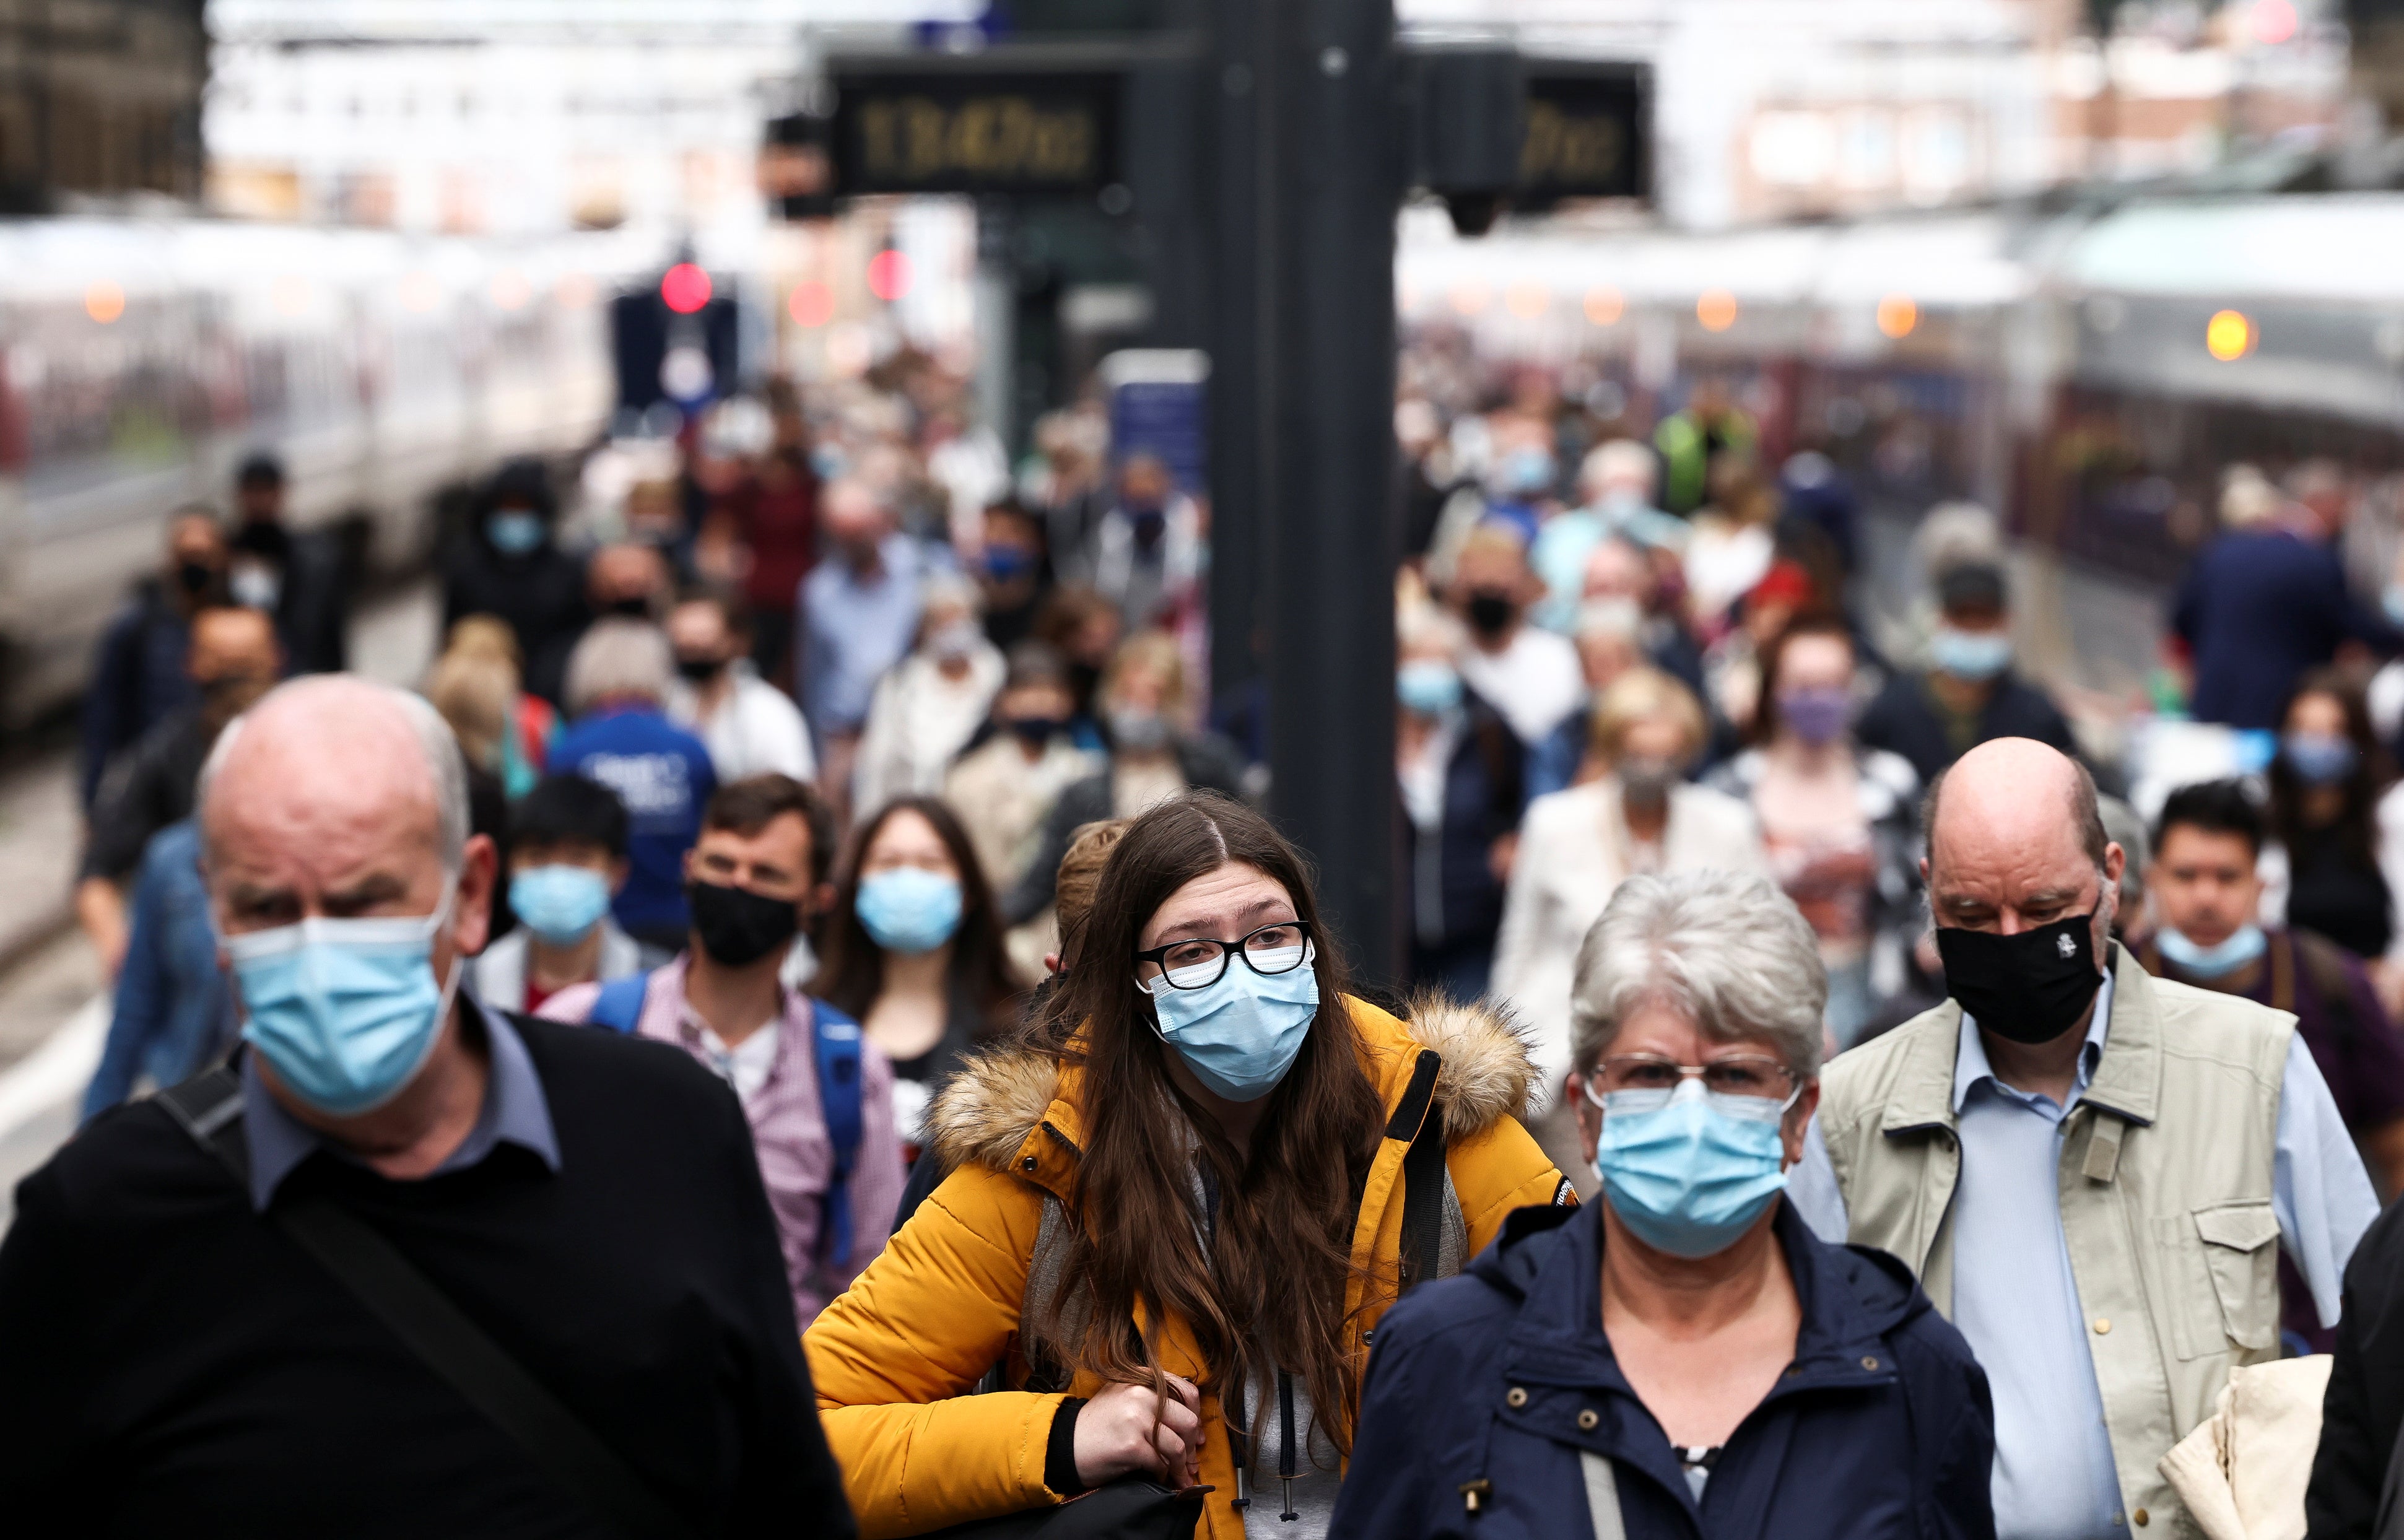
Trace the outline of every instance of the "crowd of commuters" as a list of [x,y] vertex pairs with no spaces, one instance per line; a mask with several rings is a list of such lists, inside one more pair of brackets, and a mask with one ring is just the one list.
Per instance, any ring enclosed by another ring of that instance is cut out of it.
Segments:
[[1927,600],[1897,631],[1861,612],[1855,507],[1837,468],[1808,450],[1772,465],[1735,391],[1706,381],[1656,424],[1522,370],[1482,395],[1442,356],[1406,353],[1396,418],[1408,558],[1396,581],[1395,904],[1407,999],[1358,984],[1307,862],[1258,809],[1257,721],[1207,709],[1208,503],[1083,406],[1045,417],[1014,476],[941,369],[907,357],[851,387],[721,403],[666,456],[571,521],[544,466],[505,466],[443,553],[444,647],[414,694],[342,675],[341,574],[279,520],[281,476],[243,469],[237,524],[179,512],[163,572],[109,632],[86,734],[91,833],[77,909],[116,975],[116,1013],[82,1134],[25,1184],[0,1260],[0,1503],[78,1502],[115,1531],[230,1514],[259,1533],[749,1533],[1030,1534],[1071,1499],[1088,1535],[1950,1536],[2076,1540],[2215,1529],[2236,1486],[2318,1535],[2369,1536],[2393,1495],[2404,1249],[2378,1205],[2404,1185],[2404,1035],[2396,1028],[2404,813],[2390,750],[2404,679],[2373,673],[2392,637],[2330,553],[2352,488],[2325,466],[2231,482],[2229,532],[2201,556],[2176,614],[2192,715],[2272,738],[2259,775],[2176,786],[2141,817],[2015,652],[2011,565],[1991,521],[1932,516],[1918,548]]

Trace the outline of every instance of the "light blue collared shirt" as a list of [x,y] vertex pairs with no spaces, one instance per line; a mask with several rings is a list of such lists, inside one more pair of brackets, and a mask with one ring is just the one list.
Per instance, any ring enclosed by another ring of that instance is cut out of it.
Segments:
[[[543,1085],[521,1037],[502,1014],[484,1009],[463,990],[457,997],[464,1022],[470,1012],[481,1024],[489,1046],[489,1076],[482,1107],[470,1133],[433,1174],[467,1169],[480,1163],[501,1142],[515,1143],[538,1155],[555,1173],[562,1162]],[[250,1194],[256,1211],[264,1211],[282,1182],[312,1154],[322,1148],[342,1154],[320,1134],[296,1119],[276,1101],[259,1076],[255,1053],[244,1052],[241,1070],[245,1137],[248,1152]]]
[[[1973,1018],[1963,1015],[1952,1093],[1961,1145],[1960,1173],[1951,1205],[1954,1255],[1953,1321],[1988,1374],[1995,1412],[1994,1510],[1998,1540],[2129,1540],[2091,1351],[2061,1220],[2057,1184],[2064,1119],[2092,1082],[2108,1029],[2114,980],[2105,973],[2067,1105],[2006,1085],[1994,1075]],[[2303,1272],[2325,1323],[2338,1318],[2343,1266],[2379,1210],[2365,1169],[2307,1046],[2295,1035],[2285,1063],[2275,1139],[2273,1206],[2285,1248]],[[1787,1186],[1789,1200],[1824,1240],[1846,1240],[1850,1223],[1816,1117]]]

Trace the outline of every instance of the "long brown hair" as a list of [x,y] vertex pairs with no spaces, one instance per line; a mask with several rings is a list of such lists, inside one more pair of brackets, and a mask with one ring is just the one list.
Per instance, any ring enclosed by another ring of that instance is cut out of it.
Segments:
[[[1047,1051],[1083,1067],[1083,1140],[1072,1208],[1077,1221],[1052,1300],[1033,1302],[1022,1329],[1049,1358],[1112,1382],[1158,1383],[1161,1323],[1175,1315],[1192,1331],[1210,1381],[1230,1397],[1255,1353],[1305,1380],[1322,1429],[1347,1452],[1359,1398],[1355,1334],[1345,1311],[1355,1211],[1382,1132],[1381,1101],[1362,1062],[1360,1036],[1344,1002],[1347,976],[1337,947],[1321,924],[1305,861],[1258,813],[1226,797],[1201,791],[1168,800],[1137,818],[1109,857],[1067,985],[1066,1015],[1085,1024],[1083,1035]],[[1132,956],[1151,917],[1184,884],[1231,863],[1251,867],[1284,887],[1314,943],[1321,1004],[1295,1061],[1268,1099],[1248,1153],[1236,1147],[1210,1114],[1176,1085],[1149,998],[1137,985]],[[1216,1211],[1201,1213],[1195,1181],[1197,1157]]]
[[952,939],[948,982],[957,998],[963,996],[984,1019],[983,1036],[1005,1029],[1012,1019],[1013,1000],[1020,990],[1009,974],[998,905],[965,830],[946,805],[932,797],[906,796],[890,801],[855,832],[846,855],[835,904],[828,918],[825,969],[813,991],[839,1010],[863,1019],[884,988],[884,953],[869,935],[856,910],[861,865],[883,825],[899,813],[915,812],[931,826],[957,871],[961,891],[961,917]]

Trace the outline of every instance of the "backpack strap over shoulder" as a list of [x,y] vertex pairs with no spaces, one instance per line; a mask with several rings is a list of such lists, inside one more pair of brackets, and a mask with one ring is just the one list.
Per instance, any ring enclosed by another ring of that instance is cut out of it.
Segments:
[[857,1021],[820,1001],[811,1000],[814,1059],[821,1106],[833,1153],[833,1173],[825,1200],[820,1250],[825,1262],[836,1267],[847,1267],[855,1252],[854,1224],[848,1188],[862,1140],[861,1031]]
[[623,1035],[631,1035],[636,1030],[651,974],[646,972],[627,975],[603,984],[587,1016],[588,1024],[603,1027]]
[[241,1122],[245,1105],[240,1077],[231,1066],[222,1064],[158,1093],[154,1099],[194,1141],[216,1156],[233,1175],[245,1193],[249,1190],[249,1153]]

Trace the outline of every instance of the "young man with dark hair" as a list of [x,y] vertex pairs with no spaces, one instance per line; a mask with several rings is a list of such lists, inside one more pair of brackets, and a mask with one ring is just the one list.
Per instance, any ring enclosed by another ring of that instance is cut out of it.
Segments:
[[2267,833],[2266,816],[2238,781],[2223,780],[2183,787],[2169,795],[2159,818],[2147,883],[2150,913],[2157,928],[2137,955],[2150,973],[2200,987],[2236,994],[2292,1014],[2337,1102],[2342,1120],[2369,1158],[2374,1181],[2389,1198],[2404,1186],[2404,1041],[2383,1009],[2360,962],[2336,944],[2309,930],[2263,927],[2257,918],[2263,885],[2256,867]]
[[629,819],[615,791],[580,776],[555,773],[538,783],[510,811],[509,895],[520,926],[486,948],[473,963],[473,980],[480,1000],[495,1009],[537,1012],[552,995],[576,985],[606,982],[641,973],[667,956],[633,940],[613,920],[608,908],[628,873]]
[[711,797],[684,866],[692,922],[689,944],[678,957],[643,976],[561,991],[538,1014],[676,1043],[730,1083],[744,1105],[781,1239],[797,1316],[804,1326],[883,1248],[904,1183],[902,1151],[891,1106],[892,1069],[849,1017],[782,984],[778,969],[794,937],[832,903],[832,819],[818,792],[788,776],[762,775],[730,783]]

